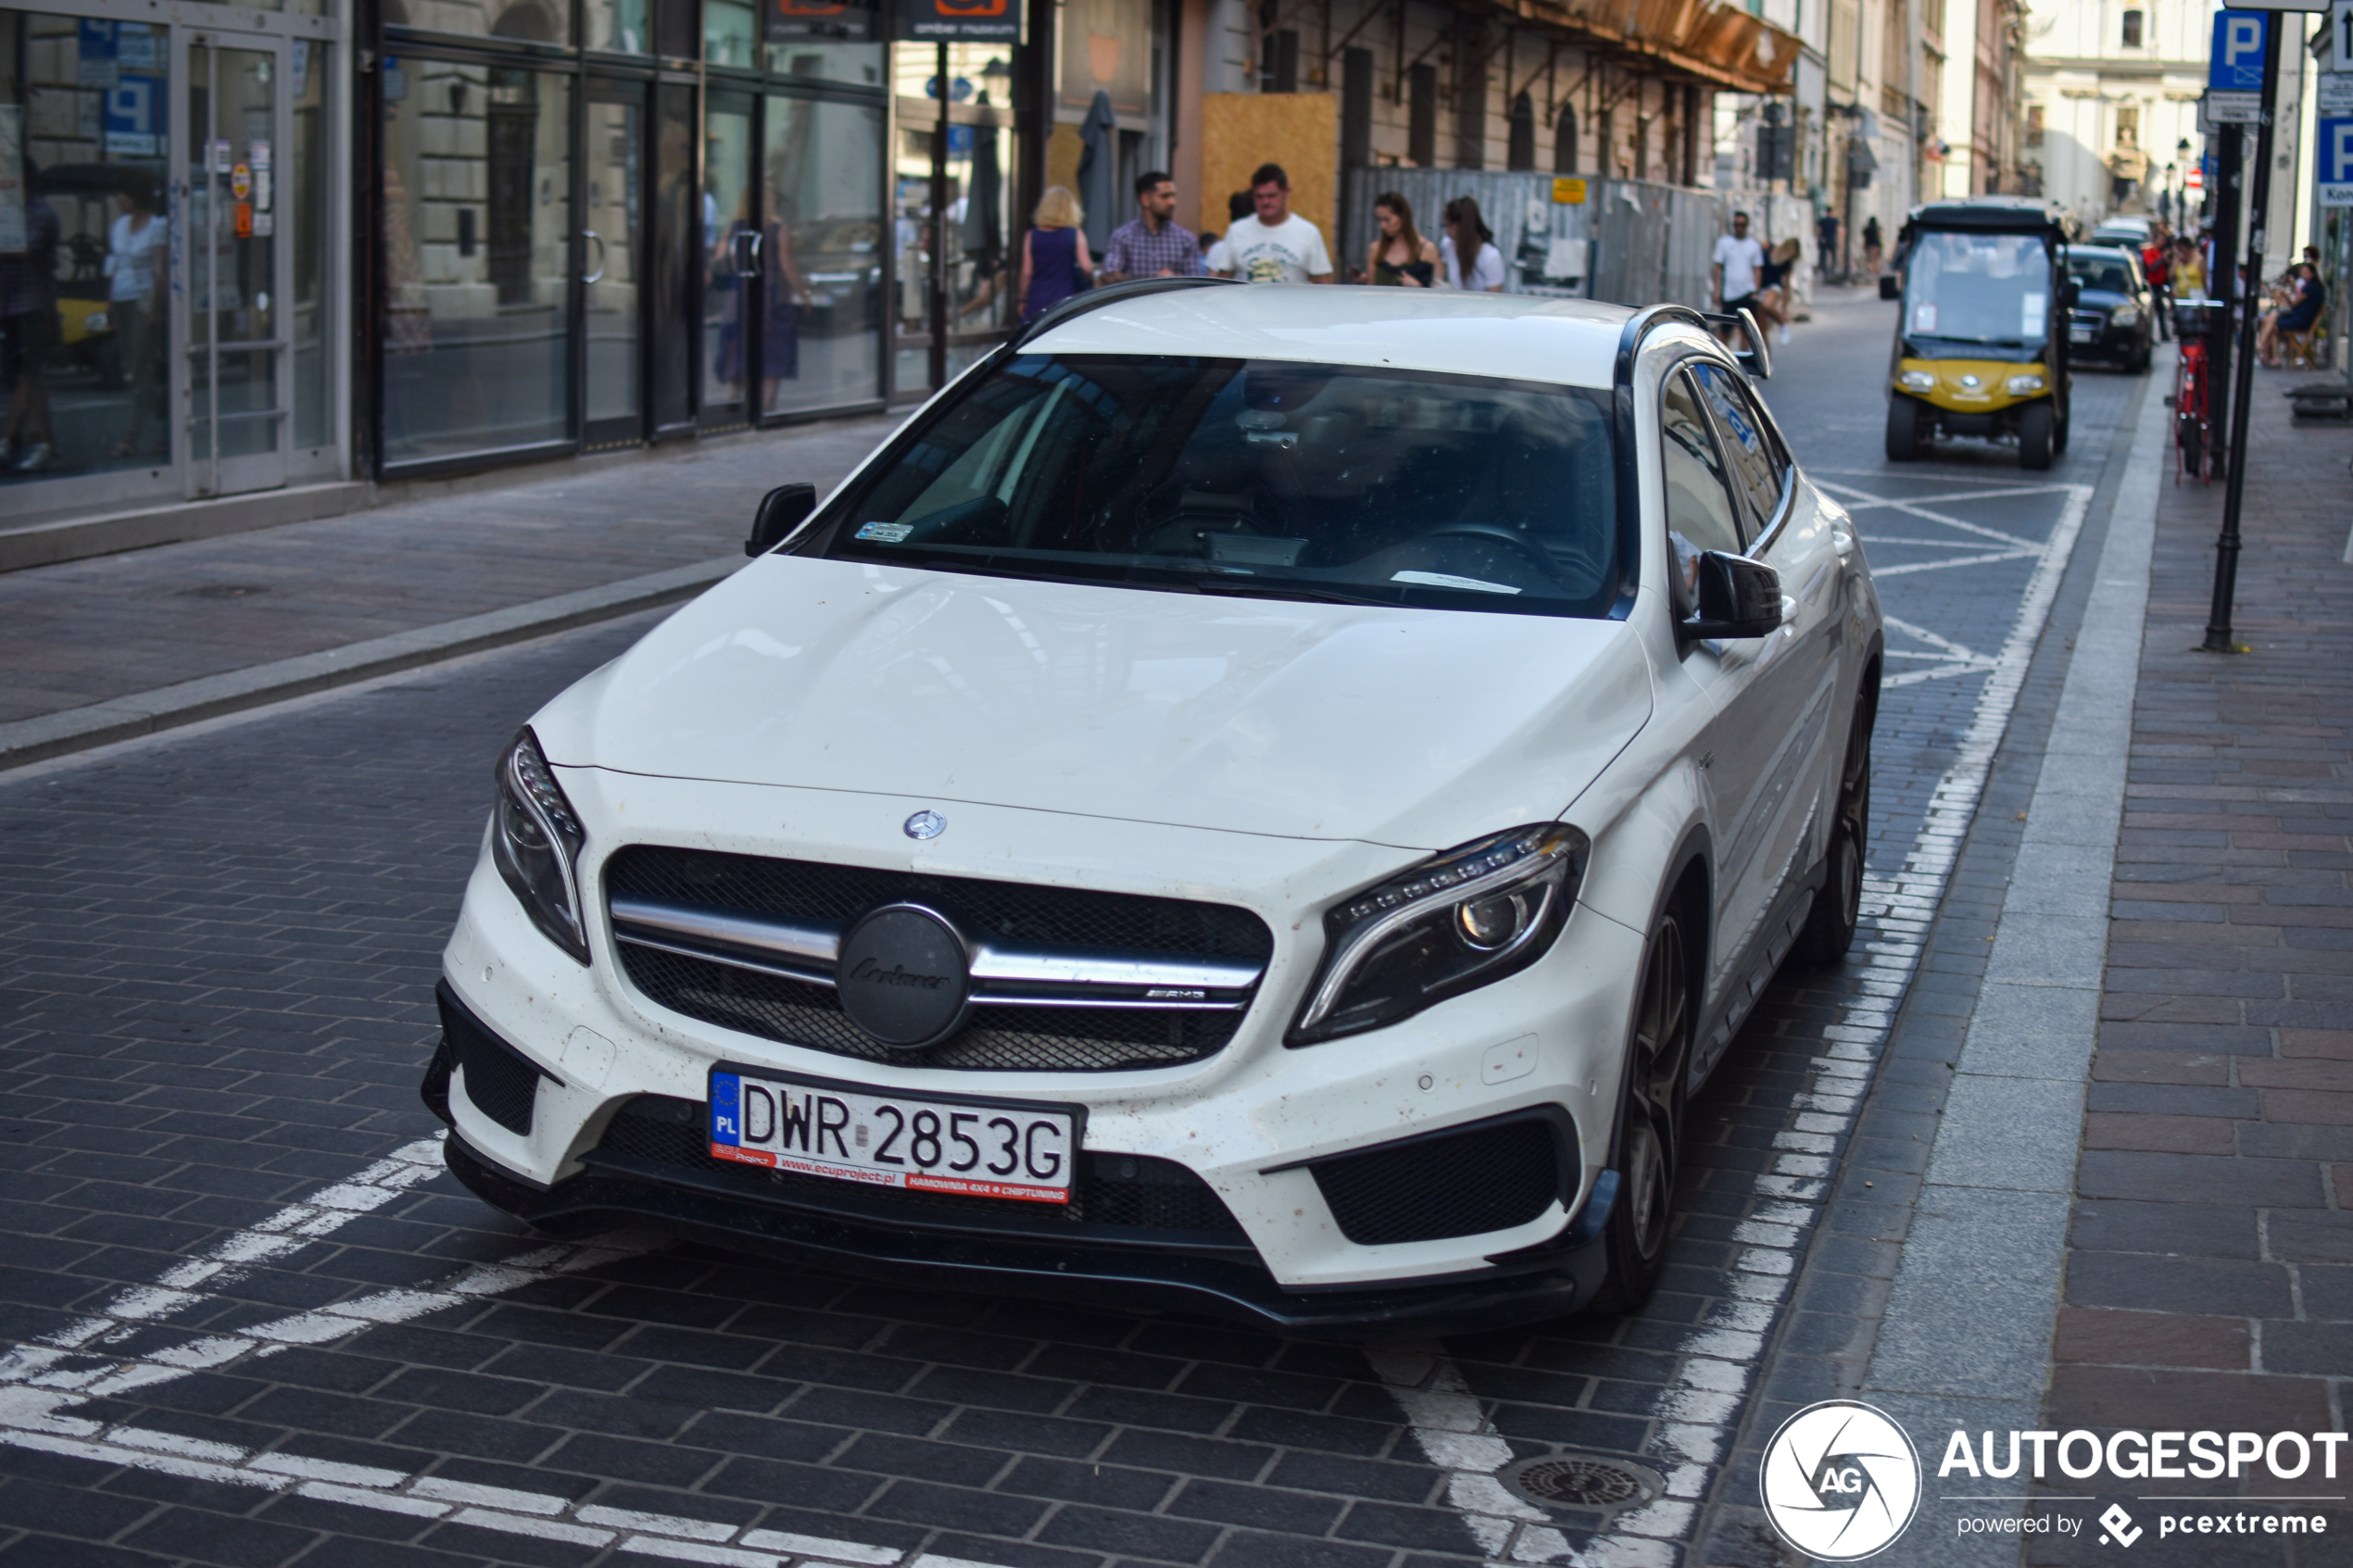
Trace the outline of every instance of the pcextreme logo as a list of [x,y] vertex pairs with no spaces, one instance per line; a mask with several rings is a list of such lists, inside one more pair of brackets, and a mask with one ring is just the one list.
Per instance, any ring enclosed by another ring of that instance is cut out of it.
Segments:
[[1760,1479],[1763,1505],[1773,1527],[1793,1548],[1826,1562],[1852,1562],[1874,1555],[1896,1540],[1910,1524],[1920,1498],[1922,1471],[1918,1454],[1904,1429],[1879,1410],[1855,1401],[1831,1400],[1806,1407],[1784,1422],[1766,1448]]

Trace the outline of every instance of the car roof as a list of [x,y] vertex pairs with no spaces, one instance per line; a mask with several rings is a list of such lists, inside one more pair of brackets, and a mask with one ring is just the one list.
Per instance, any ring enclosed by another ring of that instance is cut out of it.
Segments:
[[1599,388],[1611,387],[1619,339],[1632,308],[1580,299],[1376,286],[1237,285],[1176,289],[1118,299],[1050,328],[1024,347],[1041,353],[1179,355],[1379,366]]
[[2066,255],[2070,258],[2081,256],[2097,258],[2138,260],[2137,252],[2120,247],[2094,244],[2078,244],[2065,246]]

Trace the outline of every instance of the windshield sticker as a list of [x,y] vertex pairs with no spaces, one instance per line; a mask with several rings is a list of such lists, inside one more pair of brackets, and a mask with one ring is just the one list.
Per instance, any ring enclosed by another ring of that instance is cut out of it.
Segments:
[[871,521],[862,525],[854,535],[857,540],[893,543],[904,542],[912,532],[912,523],[876,521]]
[[1403,583],[1509,595],[1519,595],[1520,588],[1454,575],[1409,570],[1394,572],[1390,581]]
[[2043,293],[2028,293],[2022,296],[2021,321],[2021,333],[2031,338],[2038,336],[2045,331],[2048,296]]
[[1934,333],[1938,323],[1938,307],[1931,303],[1925,303],[1915,306],[1912,331],[1920,333]]

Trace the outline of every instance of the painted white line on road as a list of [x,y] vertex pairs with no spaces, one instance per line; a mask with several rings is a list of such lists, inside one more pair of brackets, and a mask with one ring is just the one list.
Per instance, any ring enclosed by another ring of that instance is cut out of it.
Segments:
[[1426,1458],[1448,1474],[1448,1499],[1491,1564],[1566,1563],[1574,1568],[1665,1568],[1677,1561],[1714,1474],[1728,1456],[1756,1359],[1724,1354],[1727,1334],[1761,1347],[1778,1318],[1829,1182],[1831,1158],[1852,1122],[1923,950],[1923,940],[1949,880],[2088,510],[2093,486],[2070,484],[2041,487],[2067,497],[2048,540],[2032,550],[2038,558],[2002,649],[1988,662],[1970,723],[1939,782],[1898,872],[1867,877],[1857,949],[1866,956],[1855,998],[1843,1005],[1795,1107],[1797,1126],[1776,1136],[1774,1169],[1755,1178],[1755,1191],[1776,1201],[1743,1243],[1727,1286],[1737,1299],[1721,1300],[1677,1347],[1678,1371],[1648,1412],[1659,1424],[1645,1457],[1664,1467],[1667,1497],[1617,1514],[1587,1546],[1573,1547],[1543,1512],[1510,1494],[1496,1477],[1513,1456],[1458,1369],[1437,1345],[1393,1346],[1368,1351],[1368,1359],[1403,1409]]

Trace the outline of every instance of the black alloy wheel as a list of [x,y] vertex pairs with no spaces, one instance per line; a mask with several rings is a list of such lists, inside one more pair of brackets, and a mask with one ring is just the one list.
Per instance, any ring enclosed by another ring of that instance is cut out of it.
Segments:
[[1671,910],[1661,915],[1648,946],[1625,1065],[1616,1163],[1621,1182],[1605,1230],[1609,1274],[1592,1303],[1596,1311],[1625,1312],[1639,1307],[1654,1293],[1661,1274],[1672,1215],[1674,1180],[1680,1163],[1685,1082],[1690,1067],[1692,1022],[1686,947],[1680,917]]
[[1840,961],[1850,950],[1858,922],[1869,829],[1871,712],[1867,696],[1858,704],[1843,760],[1836,811],[1827,855],[1827,877],[1795,944],[1794,954],[1802,961],[1821,965]]

